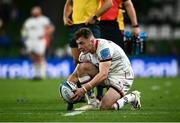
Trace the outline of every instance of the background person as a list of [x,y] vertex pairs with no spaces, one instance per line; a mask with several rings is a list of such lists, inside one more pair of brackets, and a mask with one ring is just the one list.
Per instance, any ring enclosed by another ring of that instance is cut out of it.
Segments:
[[109,9],[112,7],[112,1],[110,0],[104,0],[104,4],[100,7],[100,1],[98,0],[67,0],[64,7],[64,16],[63,14],[64,25],[68,26],[69,28],[69,44],[71,48],[71,52],[74,60],[74,64],[77,65],[78,61],[79,52],[77,46],[76,42],[74,39],[74,33],[79,29],[82,27],[88,27],[93,33],[96,38],[100,38],[100,29],[98,25],[98,17],[99,17]]
[[[113,4],[113,6],[105,13],[101,16],[100,21],[101,37],[105,39],[110,40],[112,41],[118,45],[122,48],[124,48],[123,36],[124,28],[124,24],[123,9],[122,11],[123,6],[124,6],[127,12],[127,14],[131,21],[132,27],[132,31],[135,36],[137,36],[139,34],[140,30],[137,19],[136,12],[134,8],[133,4],[131,0],[124,0],[126,1],[118,0],[112,0]],[[103,0],[101,0],[102,5],[104,4]]]
[[137,36],[139,34],[140,30],[137,18],[136,12],[133,4],[131,0],[126,0],[124,1],[120,0],[119,3],[118,15],[117,19],[119,26],[119,28],[123,34],[124,30],[124,26],[125,28],[123,13],[124,12],[123,7],[124,7],[126,11],[128,16],[130,19],[132,27],[132,34],[133,32],[134,36]]
[[47,48],[53,32],[54,32],[54,27],[51,23],[48,17],[42,15],[42,11],[40,7],[38,6],[36,6],[31,9],[31,14],[32,16],[26,20],[23,26],[22,31],[22,36],[25,41],[24,42],[26,49],[29,54],[32,61],[34,70],[35,70],[35,74],[34,79],[39,79],[37,80],[44,79],[46,76],[46,63],[45,56],[46,48]]

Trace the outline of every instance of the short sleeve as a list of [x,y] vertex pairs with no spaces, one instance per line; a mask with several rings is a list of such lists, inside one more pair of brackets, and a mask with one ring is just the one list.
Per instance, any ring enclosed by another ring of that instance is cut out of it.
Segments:
[[51,22],[49,18],[45,16],[42,16],[41,21],[41,23],[45,26],[47,26],[51,24]]
[[97,52],[100,62],[108,61],[112,60],[112,56],[114,51],[112,47],[109,45],[103,44],[98,50],[98,54]]

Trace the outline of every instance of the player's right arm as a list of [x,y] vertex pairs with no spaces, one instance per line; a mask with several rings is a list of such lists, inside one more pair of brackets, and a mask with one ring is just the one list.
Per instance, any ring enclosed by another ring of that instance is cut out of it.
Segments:
[[78,76],[77,71],[79,64],[78,64],[75,69],[73,73],[68,77],[68,81],[75,83],[78,81]]
[[97,12],[93,14],[95,15],[89,17],[86,22],[85,24],[87,25],[88,24],[94,24],[95,23],[97,18],[101,16],[110,9],[113,5],[113,4],[112,0],[104,0],[104,4],[96,11]]
[[28,23],[27,19],[23,25],[23,26],[21,30],[21,36],[23,39],[24,41],[26,39],[28,35],[27,32],[28,28],[27,30],[27,21]]
[[73,25],[73,22],[70,18],[71,13],[72,15],[72,9],[73,1],[71,0],[66,0],[66,4],[65,2],[63,17],[64,25],[70,26]]

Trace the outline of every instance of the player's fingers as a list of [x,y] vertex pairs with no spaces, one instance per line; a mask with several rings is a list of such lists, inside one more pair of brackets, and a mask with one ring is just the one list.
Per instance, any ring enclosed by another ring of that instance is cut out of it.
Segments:
[[72,24],[73,24],[73,21],[70,19],[67,21]]
[[76,101],[78,98],[78,94],[75,92],[78,90],[73,90],[74,96],[70,98],[74,101]]
[[85,25],[88,25],[90,23],[87,21],[86,20]]
[[66,26],[70,26],[74,24],[72,24],[67,22],[68,23],[63,24]]
[[73,25],[73,22],[69,19],[67,23],[69,27],[70,26]]
[[135,36],[139,36],[138,35],[140,32],[140,28],[133,28],[133,33]]
[[78,95],[74,95],[72,98],[73,102],[78,101],[79,97]]
[[79,96],[77,100],[78,101],[80,101],[82,97]]
[[66,26],[70,26],[73,25],[73,21],[70,19],[66,19],[64,22],[65,27]]

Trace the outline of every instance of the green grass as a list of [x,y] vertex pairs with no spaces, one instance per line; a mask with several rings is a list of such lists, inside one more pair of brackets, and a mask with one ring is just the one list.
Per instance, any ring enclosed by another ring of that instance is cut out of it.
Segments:
[[[24,80],[17,80],[0,79],[0,121],[24,121],[28,122],[35,121],[72,121],[97,122],[104,121],[108,122],[132,121],[136,122],[141,121],[147,121],[151,122],[156,121],[180,121],[180,77],[175,78],[136,78],[133,85],[132,90],[137,89],[142,92],[141,94],[142,109],[138,111],[133,111],[130,109],[130,105],[125,106],[122,110],[116,111],[101,111],[97,110],[93,111],[87,111],[79,115],[73,116],[68,117],[62,116],[66,111],[66,105],[59,96],[58,89],[60,80],[62,81],[65,79],[51,79],[39,82],[38,81]],[[76,105],[77,108],[80,105]]]

